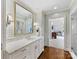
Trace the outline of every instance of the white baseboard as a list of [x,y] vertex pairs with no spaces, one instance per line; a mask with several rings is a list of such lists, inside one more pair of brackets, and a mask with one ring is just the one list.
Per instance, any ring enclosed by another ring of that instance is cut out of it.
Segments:
[[72,57],[72,59],[77,59],[77,57],[73,51],[70,51],[70,53]]
[[73,51],[71,50],[66,50],[64,51],[69,51],[69,52],[71,55],[72,59],[77,59],[77,57]]

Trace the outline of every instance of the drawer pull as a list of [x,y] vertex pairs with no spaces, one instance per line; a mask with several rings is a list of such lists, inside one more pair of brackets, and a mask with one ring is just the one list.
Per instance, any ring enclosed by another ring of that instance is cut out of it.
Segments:
[[35,49],[37,49],[37,46],[35,46]]
[[22,52],[26,51],[26,49],[23,49]]

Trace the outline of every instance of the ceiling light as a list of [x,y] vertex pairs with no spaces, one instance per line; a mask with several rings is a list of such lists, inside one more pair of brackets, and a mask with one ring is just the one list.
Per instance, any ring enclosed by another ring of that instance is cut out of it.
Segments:
[[57,9],[57,7],[54,7],[54,9]]

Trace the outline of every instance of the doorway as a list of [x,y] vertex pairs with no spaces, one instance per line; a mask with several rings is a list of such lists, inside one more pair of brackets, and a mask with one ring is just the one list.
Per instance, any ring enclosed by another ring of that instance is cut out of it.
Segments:
[[58,17],[56,18],[49,18],[49,46],[52,47],[62,49],[64,49],[64,17]]

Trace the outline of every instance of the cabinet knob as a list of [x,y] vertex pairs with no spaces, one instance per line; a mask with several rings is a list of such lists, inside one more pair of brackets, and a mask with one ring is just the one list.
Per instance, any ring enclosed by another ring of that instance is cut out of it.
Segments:
[[22,52],[26,51],[26,49],[23,49]]
[[35,46],[35,49],[37,49],[37,46]]
[[26,59],[26,57],[25,55],[23,59]]

